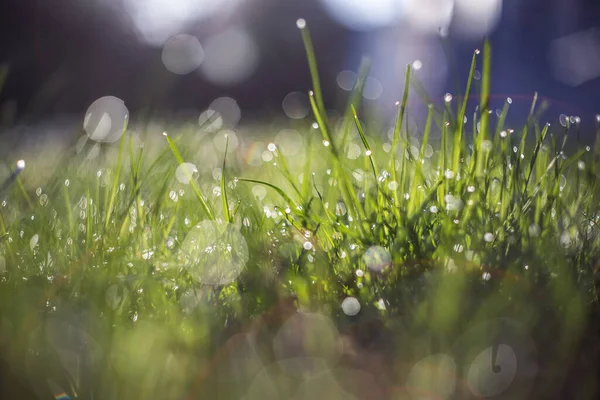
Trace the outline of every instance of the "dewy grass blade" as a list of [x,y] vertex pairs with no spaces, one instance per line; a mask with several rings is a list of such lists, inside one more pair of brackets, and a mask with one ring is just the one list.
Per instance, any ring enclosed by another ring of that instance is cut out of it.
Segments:
[[[396,169],[396,157],[398,150],[398,146],[400,139],[401,130],[407,104],[410,85],[411,73],[411,67],[409,63],[406,68],[404,92],[401,103],[397,103],[398,109],[392,142],[390,168],[392,181],[397,182],[399,187],[403,189],[403,185],[398,181]],[[395,206],[394,209],[396,219],[399,221],[400,217],[399,207],[400,203],[398,194],[398,190],[394,190],[392,194]],[[402,153],[400,164],[404,164],[404,156]]]
[[108,229],[111,219],[116,199],[119,188],[119,183],[121,170],[123,161],[123,157],[126,137],[125,133],[127,125],[127,120],[126,120],[123,127],[122,132],[119,148],[118,158],[117,165],[111,189],[111,193],[108,206],[106,210],[105,219],[105,229]]
[[[477,134],[479,145],[488,139],[489,129],[489,104],[490,92],[491,70],[491,48],[489,40],[486,40],[484,44],[483,57],[482,84],[481,88],[479,109],[480,111],[480,123],[479,134]],[[481,177],[482,175],[488,160],[490,152],[486,151],[478,157],[478,162],[476,172],[476,177]]]
[[465,141],[463,140],[465,120],[466,110],[471,91],[472,84],[477,60],[478,53],[474,52],[472,59],[470,70],[467,82],[467,85],[462,104],[457,115],[457,132],[454,138],[452,162],[452,171],[458,171],[459,163],[461,157],[461,153],[466,149],[463,148]]
[[304,45],[311,75],[314,94],[316,99],[317,108],[323,116],[326,112],[323,100],[321,87],[317,64],[311,37],[308,28],[304,19],[298,19],[297,25],[301,32]]
[[[214,213],[211,206],[207,201],[205,196],[201,192],[198,186],[190,174],[187,168],[184,168],[183,171],[186,175],[193,190],[202,207],[203,211],[205,212],[209,219],[214,220],[215,218]],[[166,132],[164,132],[163,135],[166,139],[179,165],[183,164],[184,161],[177,147],[174,142]]]
[[220,183],[222,200],[223,214],[226,222],[231,223],[232,219],[229,211],[229,207],[227,195],[226,178],[226,162],[229,142],[229,138],[226,134],[226,139],[225,152],[223,160],[221,175]]
[[365,135],[354,106],[351,106],[352,114],[358,131],[361,139],[366,150],[366,153],[369,158],[371,166],[374,176],[376,182],[378,181],[378,177],[379,173],[375,162],[371,148],[369,144]]

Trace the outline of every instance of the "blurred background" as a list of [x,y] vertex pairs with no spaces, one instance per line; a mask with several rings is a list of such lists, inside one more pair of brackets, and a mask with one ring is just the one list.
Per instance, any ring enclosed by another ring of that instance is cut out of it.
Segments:
[[0,95],[1,120],[6,127],[39,120],[76,117],[81,122],[89,105],[103,96],[114,96],[124,102],[131,115],[173,116],[177,114],[196,118],[218,98],[233,99],[241,111],[241,122],[265,121],[276,115],[309,119],[305,94],[311,86],[304,50],[296,21],[304,17],[313,37],[322,78],[326,107],[339,110],[355,81],[361,58],[367,55],[373,62],[363,101],[390,117],[402,91],[405,66],[412,62],[418,77],[434,99],[464,86],[473,50],[481,46],[484,37],[490,36],[493,48],[492,93],[502,103],[509,95],[526,114],[534,91],[551,101],[553,114],[575,115],[593,123],[600,108],[600,2],[596,0],[174,0],[3,0],[0,7],[0,62],[10,68]]

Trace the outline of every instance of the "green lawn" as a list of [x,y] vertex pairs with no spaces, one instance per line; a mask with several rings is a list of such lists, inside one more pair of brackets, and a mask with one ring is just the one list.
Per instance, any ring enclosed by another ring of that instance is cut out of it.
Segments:
[[[337,121],[326,115],[308,29],[302,31],[313,81],[312,118],[292,125],[301,135],[301,141],[273,140],[278,130],[270,127],[257,141],[246,138],[232,151],[233,143],[215,142],[206,126],[167,131],[164,135],[125,132],[115,144],[71,144],[59,152],[13,153],[28,163],[13,182],[7,182],[0,195],[0,350],[4,360],[2,393],[7,398],[71,398],[140,399],[237,398],[374,398],[561,398],[560,389],[576,398],[595,398],[597,299],[595,282],[600,250],[600,190],[597,179],[600,143],[579,143],[579,123],[540,124],[545,107],[533,95],[529,117],[517,128],[504,125],[512,103],[508,98],[499,116],[489,110],[491,51],[488,44],[474,53],[465,91],[428,108],[428,120],[419,133],[406,131],[409,85],[428,102],[408,67],[406,92],[399,94],[398,113],[392,137],[364,128],[359,121],[361,90],[368,68],[363,68],[343,120]],[[16,177],[17,158],[5,162]],[[472,79],[476,68],[481,69],[481,80]],[[476,113],[465,114],[478,101]]]

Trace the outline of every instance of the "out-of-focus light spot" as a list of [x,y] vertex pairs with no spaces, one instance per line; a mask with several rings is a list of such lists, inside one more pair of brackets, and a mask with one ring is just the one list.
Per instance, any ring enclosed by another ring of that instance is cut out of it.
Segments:
[[335,21],[348,28],[357,31],[366,31],[384,27],[389,25],[396,21],[402,8],[402,2],[395,0],[373,0],[369,1],[357,0],[322,0],[327,12]]
[[450,398],[455,390],[456,365],[453,358],[446,354],[433,354],[422,359],[413,366],[407,378],[406,384],[410,391],[414,391],[415,399],[419,393],[428,394],[427,398]]
[[23,170],[26,166],[26,164],[24,160],[18,160],[16,164],[17,165],[17,169]]
[[416,71],[420,70],[422,67],[422,62],[419,60],[415,60],[412,64],[412,68]]
[[158,46],[163,45],[168,38],[181,32],[184,27],[193,21],[202,21],[220,15],[226,15],[235,9],[240,0],[172,0],[168,1],[162,0],[124,0],[125,12],[131,16],[133,24],[141,39],[149,44]]
[[598,57],[600,50],[600,36],[595,28],[587,31],[581,31],[555,40],[550,44],[549,53],[549,59],[555,78],[560,81],[570,86],[578,86],[586,82],[600,77],[600,57]]
[[349,316],[353,316],[357,315],[360,311],[361,307],[360,302],[354,297],[348,297],[343,300],[341,307],[344,313],[345,314]]
[[336,81],[339,87],[346,91],[351,91],[355,87],[357,80],[357,75],[353,72],[349,70],[345,70],[340,72],[337,76]]
[[[467,383],[472,393],[483,398],[491,398],[499,395],[505,392],[512,384],[516,376],[518,367],[516,354],[510,346],[501,343],[496,346],[490,346],[477,355],[471,364],[467,374]],[[489,361],[494,359],[494,362]]]
[[218,151],[223,152],[227,151],[230,152],[236,150],[238,146],[238,140],[237,136],[234,131],[228,130],[222,130],[217,133],[213,139],[213,142]]
[[323,315],[310,313],[296,313],[285,322],[273,340],[273,351],[278,364],[283,372],[292,376],[306,376],[321,373],[337,363],[341,355],[338,330],[330,319]]
[[162,61],[166,68],[171,72],[180,75],[185,75],[190,73],[197,69],[203,61],[204,53],[201,45],[197,38],[193,36],[185,34],[181,34],[171,38],[165,45],[162,52]]
[[265,186],[257,185],[252,188],[252,192],[253,196],[259,200],[263,200],[265,197],[267,193]]
[[302,18],[301,18],[297,20],[296,23],[298,29],[304,29],[306,26],[306,20]]
[[239,83],[245,80],[253,74],[259,62],[259,49],[253,38],[245,31],[240,29],[232,28],[216,34],[208,39],[205,44],[205,57],[204,61],[201,65],[200,70],[205,78],[213,84],[224,86],[231,86]]
[[374,271],[381,271],[385,269],[391,265],[391,256],[388,250],[383,247],[379,246],[372,246],[365,252],[363,256],[363,260],[366,266],[370,269]]
[[176,172],[176,179],[182,184],[188,185],[194,176],[194,174],[198,173],[198,170],[195,164],[189,163],[182,163],[177,167]]
[[112,96],[107,96],[98,99],[91,104],[86,113],[83,126],[89,138],[94,141],[99,142],[113,142],[119,139],[124,131],[128,118],[128,111],[122,99]]
[[360,156],[361,152],[361,147],[357,144],[352,142],[348,145],[347,158],[352,160],[356,159]]
[[274,156],[272,152],[268,151],[263,151],[262,156],[261,154],[261,158],[264,162],[268,162],[267,163],[273,160]]
[[210,109],[203,112],[200,116],[198,122],[201,128],[205,131],[212,132],[216,132],[223,127],[223,120],[220,114],[216,111]]
[[491,33],[498,23],[500,19],[502,11],[502,0],[454,0],[454,22],[452,28],[454,32],[468,37],[477,38]]
[[402,0],[403,10],[403,16],[408,24],[420,31],[427,32],[439,32],[440,28],[444,28],[450,25],[453,14],[454,4],[454,0]]
[[310,112],[309,105],[309,100],[307,95],[301,92],[292,92],[287,95],[284,99],[282,103],[282,107],[285,113],[289,118],[296,119],[302,119],[306,117]]
[[284,129],[277,134],[274,140],[277,145],[281,150],[282,153],[287,156],[292,156],[297,154],[301,149],[303,145],[303,139],[301,134],[295,130],[289,129]]
[[562,113],[559,117],[559,122],[563,127],[567,127],[569,124],[569,118],[567,115],[563,114]]
[[180,248],[179,260],[195,280],[205,285],[226,285],[236,280],[249,258],[248,248],[245,239],[236,226],[228,223],[220,223],[205,220],[194,227],[187,235]]
[[367,77],[363,91],[363,97],[369,100],[375,100],[382,96],[383,91],[383,87],[380,81],[372,77]]
[[212,102],[207,110],[211,110],[217,113],[219,117],[222,121],[222,128],[231,129],[236,127],[241,118],[241,111],[237,103],[233,98],[227,97],[220,97]]
[[126,288],[116,284],[114,284],[107,289],[105,297],[106,301],[111,309],[116,309],[127,296],[128,292]]

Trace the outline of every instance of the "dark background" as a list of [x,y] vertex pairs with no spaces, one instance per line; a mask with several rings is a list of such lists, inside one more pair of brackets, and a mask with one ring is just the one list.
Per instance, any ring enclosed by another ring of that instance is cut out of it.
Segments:
[[[190,25],[186,31],[197,36],[200,40],[224,27],[242,25],[254,36],[260,48],[260,63],[254,74],[243,83],[230,87],[213,85],[194,73],[181,77],[168,73],[160,62],[161,49],[141,43],[119,12],[96,5],[102,0],[2,0],[0,15],[0,62],[7,62],[11,70],[0,96],[5,112],[16,112],[16,122],[59,115],[82,115],[90,104],[100,96],[113,95],[123,99],[131,113],[148,106],[157,115],[188,108],[202,110],[216,97],[227,95],[236,99],[245,116],[259,117],[281,112],[281,101],[290,91],[309,91],[311,84],[300,35],[295,22],[301,16],[308,21],[315,45],[328,107],[337,107],[340,89],[336,87],[336,74],[343,69],[356,70],[361,56],[371,54],[375,42],[384,34],[390,37],[394,32],[354,32],[332,21],[318,0],[249,0],[227,17]],[[490,36],[494,52],[493,63],[492,90],[498,97],[511,95],[522,108],[528,108],[532,93],[536,91],[553,102],[552,112],[581,116],[583,121],[592,121],[600,109],[600,79],[592,79],[574,87],[556,79],[548,62],[548,54],[552,40],[577,32],[596,28],[600,23],[600,0],[504,0],[501,20]],[[465,79],[473,50],[481,46],[481,39],[454,37],[451,29],[448,41],[461,79]],[[451,71],[433,95],[440,96],[454,88]],[[382,81],[386,92],[398,99],[401,95],[400,88]],[[600,41],[591,44],[586,52],[600,60]],[[374,54],[374,67],[386,68],[386,57]],[[399,68],[389,75],[403,75],[404,71]]]

